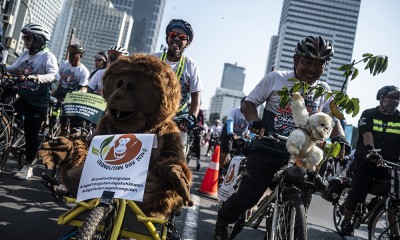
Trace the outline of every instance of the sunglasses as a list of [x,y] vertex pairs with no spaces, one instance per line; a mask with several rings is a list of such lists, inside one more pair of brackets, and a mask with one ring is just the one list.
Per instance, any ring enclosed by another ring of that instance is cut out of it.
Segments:
[[95,61],[98,62],[103,62],[105,60],[98,58],[96,58]]
[[186,34],[184,33],[180,33],[172,31],[168,33],[168,37],[172,39],[175,39],[178,35],[178,38],[182,41],[188,40],[188,38]]
[[29,35],[23,35],[22,38],[23,41],[31,41],[33,38],[33,36]]

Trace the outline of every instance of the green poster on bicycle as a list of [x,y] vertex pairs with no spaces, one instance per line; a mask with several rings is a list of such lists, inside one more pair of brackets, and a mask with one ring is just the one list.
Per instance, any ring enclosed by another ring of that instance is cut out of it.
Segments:
[[62,108],[62,116],[73,117],[75,116],[83,118],[96,124],[99,120],[103,114],[106,108],[106,102],[103,97],[94,94],[79,92],[72,92],[67,94],[64,100],[64,104]]

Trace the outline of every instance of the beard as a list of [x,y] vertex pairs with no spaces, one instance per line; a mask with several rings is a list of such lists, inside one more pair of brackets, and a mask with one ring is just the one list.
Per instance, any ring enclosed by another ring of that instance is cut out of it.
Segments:
[[176,50],[168,49],[167,54],[169,57],[174,58],[180,58],[182,53],[182,51],[178,49]]

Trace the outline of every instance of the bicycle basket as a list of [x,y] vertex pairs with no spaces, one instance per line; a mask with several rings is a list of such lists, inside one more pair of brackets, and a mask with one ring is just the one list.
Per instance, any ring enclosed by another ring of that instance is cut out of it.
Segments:
[[329,184],[327,190],[323,191],[321,195],[322,198],[330,202],[334,202],[338,200],[339,197],[342,192],[346,187],[350,186],[350,181],[348,178],[340,177],[335,177],[328,181]]
[[371,184],[369,189],[369,193],[373,195],[382,196],[386,195],[390,189],[390,180],[373,180],[372,184]]

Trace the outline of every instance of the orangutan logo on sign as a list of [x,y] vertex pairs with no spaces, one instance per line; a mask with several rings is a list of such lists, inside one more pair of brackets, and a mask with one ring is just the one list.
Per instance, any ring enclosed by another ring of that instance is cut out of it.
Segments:
[[121,136],[114,142],[114,144],[110,149],[103,161],[111,165],[120,165],[128,162],[135,158],[139,153],[141,149],[142,146],[142,142],[138,139],[137,139],[135,135],[131,134],[125,134]]
[[234,180],[235,172],[234,173],[235,168],[235,164],[232,164],[229,168],[226,175],[224,184],[227,185],[228,185]]

